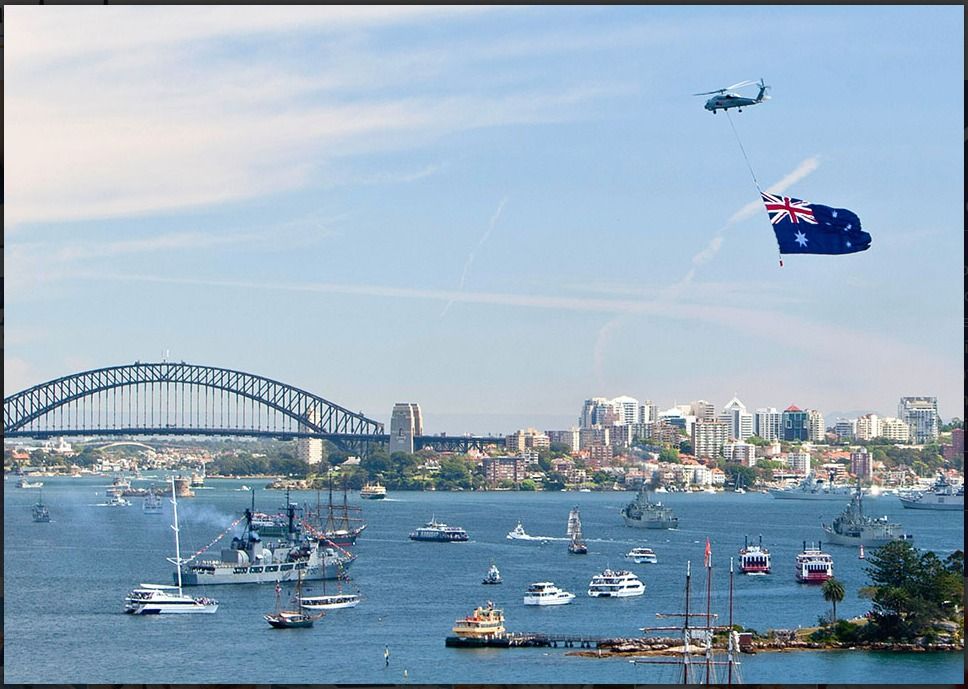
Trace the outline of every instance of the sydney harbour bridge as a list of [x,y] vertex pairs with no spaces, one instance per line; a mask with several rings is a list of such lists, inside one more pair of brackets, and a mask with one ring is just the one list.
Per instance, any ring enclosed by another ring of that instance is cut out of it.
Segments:
[[[157,363],[140,363],[89,370],[41,383],[4,399],[4,437],[48,438],[58,436],[247,436],[279,439],[314,438],[328,440],[342,449],[362,455],[387,445],[389,438],[382,423],[338,405],[308,391],[258,375],[222,368],[164,361]],[[504,445],[504,437],[425,435],[414,437],[414,449],[431,448],[441,451],[464,451],[493,444]]]

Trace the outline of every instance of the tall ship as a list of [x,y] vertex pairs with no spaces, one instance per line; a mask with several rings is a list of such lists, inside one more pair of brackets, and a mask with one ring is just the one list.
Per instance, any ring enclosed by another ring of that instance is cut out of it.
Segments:
[[300,575],[304,581],[338,579],[355,559],[355,555],[335,545],[326,545],[316,538],[301,533],[295,524],[296,506],[290,504],[287,511],[289,537],[273,542],[263,542],[258,531],[253,526],[253,512],[247,508],[241,518],[235,522],[217,538],[216,543],[240,523],[244,522],[241,536],[233,537],[230,546],[221,550],[219,559],[201,559],[189,558],[180,569],[184,586],[219,584],[256,583],[271,583],[296,580]]
[[355,544],[357,538],[366,527],[366,523],[362,517],[362,509],[358,506],[349,506],[346,483],[343,481],[343,497],[342,504],[338,506],[334,504],[332,477],[329,481],[329,498],[324,519],[317,490],[317,505],[315,511],[310,510],[308,515],[310,522],[314,522],[319,536],[340,546],[347,547]]
[[741,573],[751,575],[765,575],[770,573],[771,567],[770,552],[762,546],[762,536],[760,536],[758,544],[749,545],[748,538],[744,538],[744,546],[739,552],[739,565]]
[[830,525],[822,523],[822,528],[829,542],[840,545],[853,545],[878,546],[883,545],[891,541],[911,538],[902,532],[900,524],[889,522],[886,515],[875,519],[863,513],[863,497],[859,484],[849,504],[843,513],[834,519]]
[[433,516],[431,520],[423,526],[419,527],[409,534],[409,539],[419,541],[450,542],[457,542],[466,541],[470,538],[464,529],[460,527],[449,526],[441,522],[437,522]]
[[833,561],[830,555],[822,551],[822,543],[817,545],[808,547],[804,540],[802,551],[796,556],[795,567],[795,574],[797,582],[813,584],[825,582],[833,577]]
[[573,554],[588,554],[588,549],[583,538],[580,516],[578,506],[570,510],[567,526],[567,536],[570,540],[568,547],[568,551]]
[[678,518],[669,507],[665,506],[660,502],[653,502],[650,497],[649,492],[643,485],[639,490],[635,499],[623,508],[621,512],[625,525],[631,527],[655,529],[673,529],[678,527]]
[[940,473],[930,490],[906,496],[898,496],[903,507],[912,509],[950,511],[959,510],[964,510],[964,485],[956,486],[950,483],[943,473]]
[[378,482],[374,483],[376,484],[365,483],[360,492],[360,499],[369,499],[374,500],[383,499],[386,497],[387,491],[385,487]]
[[850,485],[838,485],[833,483],[833,473],[826,479],[808,476],[793,488],[779,489],[770,489],[769,493],[774,497],[780,499],[815,500],[840,500],[849,499],[854,491]]

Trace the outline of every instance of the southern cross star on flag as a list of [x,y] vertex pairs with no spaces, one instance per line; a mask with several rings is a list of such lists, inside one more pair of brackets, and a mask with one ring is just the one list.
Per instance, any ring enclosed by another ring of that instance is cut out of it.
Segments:
[[781,254],[847,254],[867,250],[871,243],[871,235],[862,230],[859,216],[847,209],[830,207],[780,195],[760,192],[774,229]]

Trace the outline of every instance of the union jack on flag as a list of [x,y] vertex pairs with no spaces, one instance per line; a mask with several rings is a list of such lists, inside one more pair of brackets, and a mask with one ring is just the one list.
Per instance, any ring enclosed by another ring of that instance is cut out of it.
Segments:
[[761,192],[766,209],[770,216],[771,223],[775,225],[787,218],[796,225],[801,221],[811,224],[818,224],[810,205],[806,202],[798,199]]

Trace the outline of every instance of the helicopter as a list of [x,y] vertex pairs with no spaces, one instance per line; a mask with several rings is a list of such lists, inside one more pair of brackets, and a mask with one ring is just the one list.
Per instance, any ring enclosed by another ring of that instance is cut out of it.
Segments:
[[[718,109],[726,111],[730,108],[738,108],[738,112],[742,112],[742,107],[761,103],[769,98],[765,92],[770,88],[761,78],[759,82],[747,80],[727,87],[707,92],[692,94],[698,96],[716,94],[706,102],[704,108],[715,114]],[[755,98],[744,97],[729,90],[754,84],[759,84],[759,92]]]

